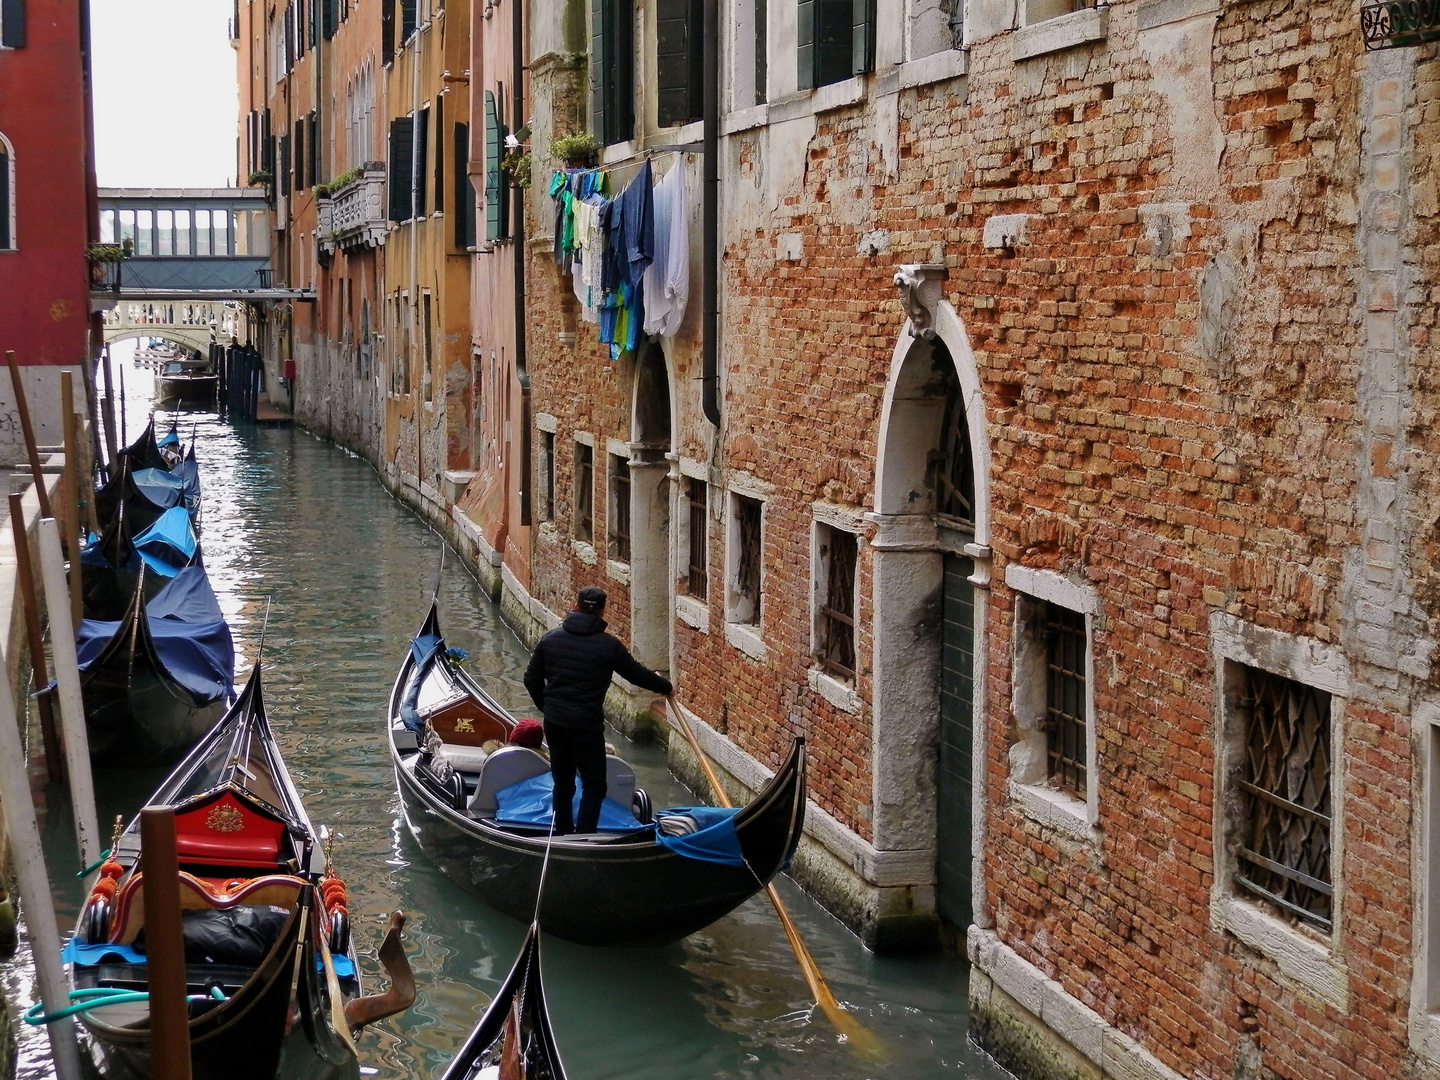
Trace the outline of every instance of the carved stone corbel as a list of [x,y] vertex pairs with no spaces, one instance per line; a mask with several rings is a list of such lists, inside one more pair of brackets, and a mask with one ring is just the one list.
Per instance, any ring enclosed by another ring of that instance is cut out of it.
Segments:
[[935,312],[942,298],[942,284],[948,276],[948,269],[942,264],[925,263],[921,264],[903,264],[898,267],[893,279],[906,314],[909,318],[911,335],[928,341],[935,337],[934,320]]

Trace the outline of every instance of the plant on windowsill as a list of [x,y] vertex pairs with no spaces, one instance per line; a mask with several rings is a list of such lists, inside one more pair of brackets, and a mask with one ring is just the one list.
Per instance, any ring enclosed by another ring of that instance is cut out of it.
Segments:
[[530,153],[517,148],[509,151],[501,157],[500,165],[501,171],[507,175],[514,186],[523,189],[528,189],[532,182],[532,158]]
[[550,147],[552,157],[565,162],[569,167],[585,167],[592,164],[600,146],[600,141],[593,135],[585,132],[553,138]]
[[118,262],[130,256],[134,243],[128,239],[121,244],[92,244],[87,247],[87,258],[93,263],[109,263]]
[[315,185],[314,192],[317,198],[331,198],[338,192],[364,175],[365,167],[357,166],[342,172],[327,182]]
[[273,180],[273,176],[271,172],[267,170],[256,170],[251,172],[247,180],[247,186],[267,186],[271,184]]

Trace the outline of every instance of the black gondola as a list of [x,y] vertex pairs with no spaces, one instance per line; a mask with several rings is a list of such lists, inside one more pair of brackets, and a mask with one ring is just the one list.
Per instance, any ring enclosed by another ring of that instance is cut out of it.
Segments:
[[[321,840],[306,814],[265,717],[258,663],[239,698],[223,719],[159,788],[149,802],[174,807],[186,952],[192,1070],[196,1080],[235,1080],[273,1077],[335,1079],[359,1076],[350,1009],[379,1000],[363,999],[344,909],[344,885],[329,872]],[[66,951],[72,989],[98,996],[146,989],[145,959],[136,942],[144,930],[142,869],[138,817],[118,836]],[[151,1077],[148,1001],[136,995],[79,1014],[87,1067],[108,1080]],[[398,952],[402,972],[391,967],[392,983],[409,978],[394,922],[382,952],[389,967]]]
[[198,546],[187,509],[177,506],[165,511],[150,527],[136,534],[131,531],[122,503],[113,520],[80,553],[83,616],[88,619],[113,621],[123,619],[132,602],[143,568],[145,601],[153,600],[178,573],[197,556]]
[[[518,747],[484,753],[489,739],[503,740],[516,721],[450,659],[441,637],[434,604],[400,668],[389,702],[389,737],[407,824],[425,853],[450,877],[499,911],[527,923],[534,918],[548,828],[500,823],[495,817],[495,794],[504,783],[548,774],[548,765],[535,752]],[[799,737],[769,783],[732,820],[743,865],[704,861],[675,853],[651,821],[647,797],[634,786],[634,774],[619,758],[610,758],[608,798],[636,811],[633,829],[555,838],[538,918],[549,934],[589,945],[645,945],[671,942],[707,926],[752,896],[787,866],[802,835],[805,801],[805,744]]]
[[539,924],[532,922],[515,963],[474,1030],[438,1080],[478,1080],[485,1070],[498,1066],[500,1076],[522,1076],[536,1080],[567,1080],[555,1041],[544,996],[541,967]]
[[83,620],[76,637],[92,763],[103,767],[170,764],[180,758],[217,721],[232,695],[234,653],[230,632],[198,556],[147,604],[145,592],[146,575],[143,566],[124,616],[119,621]]

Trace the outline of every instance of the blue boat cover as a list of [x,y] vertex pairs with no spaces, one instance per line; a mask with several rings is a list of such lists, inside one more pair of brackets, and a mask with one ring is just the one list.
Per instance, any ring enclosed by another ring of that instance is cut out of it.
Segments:
[[134,539],[134,546],[150,570],[166,577],[173,577],[194,555],[197,543],[187,510],[179,505],[165,511],[155,523]]
[[[548,828],[552,822],[553,779],[549,771],[510,786],[496,792],[497,806],[496,820],[501,823]],[[631,831],[643,827],[630,810],[607,797],[602,804],[598,827],[600,831]],[[581,792],[577,789],[574,799],[573,813],[577,815]]]
[[443,638],[435,634],[419,635],[411,641],[410,649],[414,662],[414,674],[406,694],[399,707],[399,714],[404,725],[418,735],[423,733],[423,722],[416,708],[424,674],[430,662],[443,648]]
[[661,818],[667,815],[686,815],[694,819],[699,827],[698,831],[687,835],[671,836],[657,830],[657,840],[668,849],[688,858],[734,866],[744,866],[745,862],[734,823],[738,808],[700,807],[670,808],[657,812],[656,817]]
[[[146,955],[136,952],[131,946],[107,943],[81,944],[72,937],[61,950],[61,962],[77,964],[81,966],[94,966],[107,959],[133,964],[146,964]],[[348,977],[355,975],[354,963],[347,954],[332,954],[332,960],[337,976]],[[323,970],[323,957],[318,952],[315,957],[317,970]]]
[[[232,637],[206,575],[203,563],[195,562],[179,572],[146,607],[147,626],[160,662],[169,677],[192,694],[198,704],[208,704],[230,694],[235,659]],[[123,621],[84,620],[77,635],[77,651],[80,671],[89,670],[116,634],[122,631]]]
[[189,454],[172,468],[171,475],[180,479],[182,486],[182,497],[185,504],[193,514],[198,511],[201,498],[199,468],[192,449]]
[[161,447],[165,447],[173,445],[179,445],[180,439],[177,426],[172,426],[168,433],[157,441],[157,446]]
[[164,508],[172,507],[182,502],[184,495],[184,479],[174,473],[156,468],[148,468],[134,471],[131,476],[138,490],[157,506]]

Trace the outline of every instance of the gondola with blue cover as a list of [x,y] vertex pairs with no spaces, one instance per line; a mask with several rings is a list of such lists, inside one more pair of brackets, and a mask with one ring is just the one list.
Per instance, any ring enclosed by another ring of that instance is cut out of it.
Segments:
[[772,778],[750,803],[737,811],[700,807],[653,813],[628,764],[613,755],[607,760],[607,791],[598,833],[550,837],[550,766],[542,755],[524,746],[501,746],[517,721],[457,665],[440,632],[434,604],[406,652],[390,696],[388,733],[407,826],[428,856],[451,878],[501,912],[528,924],[533,918],[548,841],[552,850],[537,918],[549,934],[590,945],[663,945],[703,928],[745,902],[788,865],[802,835],[806,798],[804,740],[797,738]]

